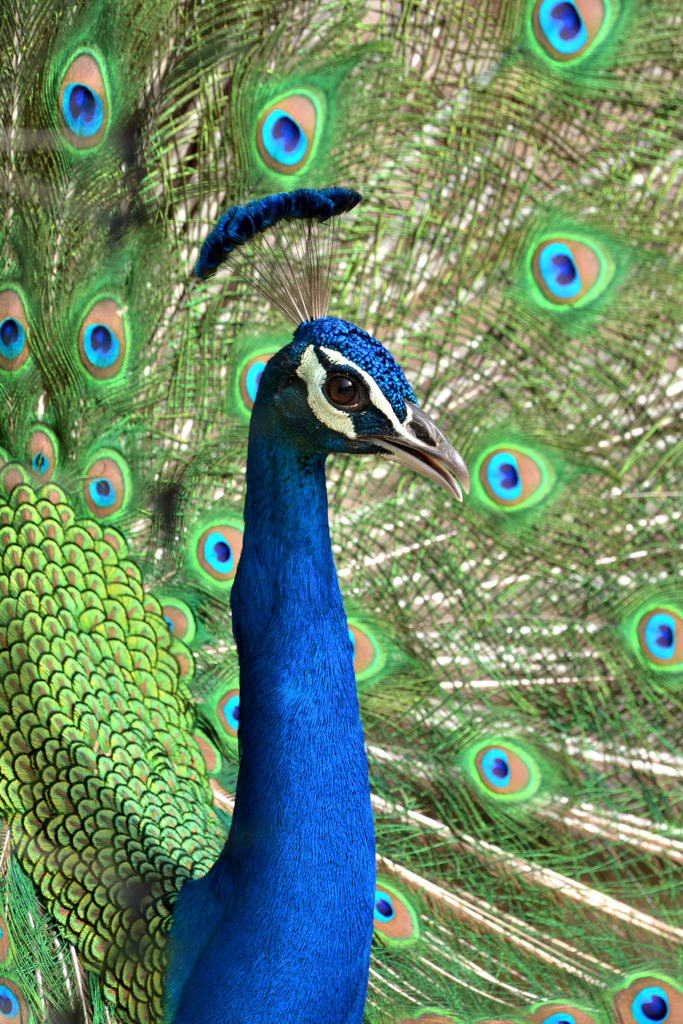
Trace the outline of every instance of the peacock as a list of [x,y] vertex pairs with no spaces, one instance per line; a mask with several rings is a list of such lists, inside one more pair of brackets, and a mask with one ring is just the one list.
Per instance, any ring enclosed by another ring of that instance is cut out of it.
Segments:
[[682,794],[683,662],[682,468],[683,342],[681,251],[683,5],[676,0],[337,0],[78,0],[4,0],[0,8],[0,818],[0,1019],[12,1024],[236,1024],[291,1021],[361,1024],[683,1024]]

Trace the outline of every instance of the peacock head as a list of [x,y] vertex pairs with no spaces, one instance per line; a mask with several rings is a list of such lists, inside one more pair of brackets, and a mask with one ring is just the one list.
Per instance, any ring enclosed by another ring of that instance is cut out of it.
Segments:
[[338,249],[338,226],[341,215],[357,206],[362,197],[353,190],[333,187],[319,190],[302,189],[274,194],[225,211],[202,245],[194,272],[201,281],[211,277],[222,264],[232,261],[238,249],[241,276],[297,327],[292,342],[268,361],[261,378],[252,415],[251,431],[262,430],[275,414],[292,444],[308,455],[338,452],[380,454],[407,466],[442,486],[450,495],[462,501],[462,488],[469,492],[469,475],[462,457],[446,440],[433,421],[418,407],[410,385],[390,353],[373,337],[349,322],[327,315],[331,291],[331,275]]
[[376,339],[351,323],[334,317],[322,317],[299,325],[290,344],[269,360],[263,372],[252,417],[254,427],[273,410],[290,442],[303,452],[312,454],[339,452],[382,455],[409,467],[443,487],[452,496],[462,501],[462,489],[469,492],[469,474],[463,459],[444,437],[430,417],[420,410],[405,375],[392,356]]

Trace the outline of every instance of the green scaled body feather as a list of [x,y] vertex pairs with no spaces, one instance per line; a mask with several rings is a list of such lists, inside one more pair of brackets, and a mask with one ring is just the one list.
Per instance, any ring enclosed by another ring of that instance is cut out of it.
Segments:
[[[155,2],[7,3],[0,10],[0,614],[0,1016],[13,1021],[162,1022],[165,943],[178,889],[211,866],[229,828],[239,756],[239,676],[228,602],[241,544],[248,423],[260,371],[291,333],[278,314],[229,271],[199,285],[189,275],[201,242],[225,208],[274,191],[338,184],[360,189],[365,201],[341,226],[343,257],[333,282],[331,310],[379,337],[403,366],[420,403],[467,459],[473,487],[463,506],[392,463],[332,457],[327,472],[333,550],[353,641],[377,832],[378,898],[366,1017],[369,1024],[546,1024],[633,1024],[637,994],[655,987],[669,999],[671,1024],[683,1020],[682,799],[683,631],[680,421],[683,397],[680,195],[683,167],[676,124],[682,98],[683,8],[678,0],[572,0],[585,30],[574,49],[555,32],[542,0],[422,3]],[[299,126],[297,159],[267,141],[277,111]],[[203,539],[219,531],[235,556],[224,574],[202,561]],[[97,98],[85,121],[68,101],[79,81]],[[510,769],[505,787],[490,780],[501,759]],[[570,264],[579,269],[580,289],[560,279]]]

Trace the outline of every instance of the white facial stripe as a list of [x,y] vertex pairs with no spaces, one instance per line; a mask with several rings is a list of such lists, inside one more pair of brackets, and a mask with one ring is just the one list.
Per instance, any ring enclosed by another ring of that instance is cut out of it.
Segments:
[[[351,415],[335,408],[325,398],[322,388],[327,377],[327,370],[319,361],[312,345],[304,351],[296,374],[307,384],[307,394],[309,405],[318,419],[332,429],[351,438],[357,437]],[[372,404],[389,420],[398,435],[414,443],[414,437],[409,435],[399,420],[389,402],[371,376],[355,363],[336,351],[321,346],[321,350],[331,363],[351,368],[365,381]]]
[[372,377],[356,364],[336,351],[321,347],[321,350],[332,363],[353,368],[366,383],[372,404],[383,413],[399,434],[404,433],[402,426],[390,404]]
[[322,391],[327,375],[326,369],[319,361],[312,345],[305,349],[296,373],[306,383],[308,403],[313,412],[318,419],[331,429],[350,438],[356,438],[356,433],[352,419],[348,414],[334,408],[326,399]]

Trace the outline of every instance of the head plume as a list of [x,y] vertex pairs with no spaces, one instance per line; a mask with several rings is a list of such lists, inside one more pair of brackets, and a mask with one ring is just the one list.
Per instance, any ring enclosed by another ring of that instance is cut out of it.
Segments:
[[196,277],[204,280],[213,275],[220,265],[231,260],[235,249],[246,245],[240,256],[240,272],[252,285],[295,325],[325,317],[328,312],[333,264],[338,254],[338,217],[361,202],[361,194],[349,189],[331,187],[319,190],[303,189],[273,194],[241,206],[233,206],[220,217],[215,228],[204,241],[195,268]]

